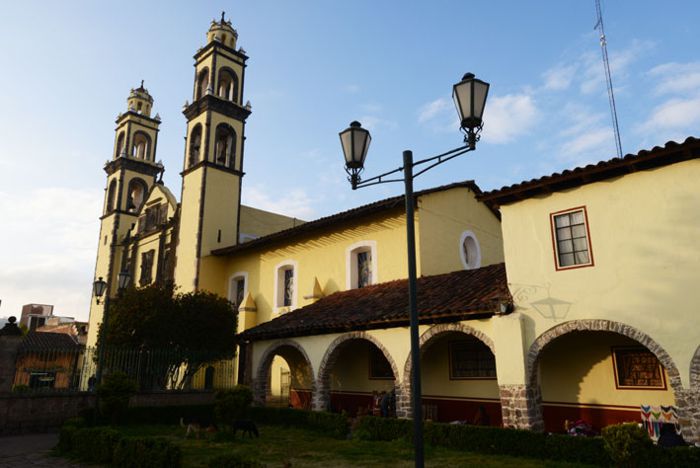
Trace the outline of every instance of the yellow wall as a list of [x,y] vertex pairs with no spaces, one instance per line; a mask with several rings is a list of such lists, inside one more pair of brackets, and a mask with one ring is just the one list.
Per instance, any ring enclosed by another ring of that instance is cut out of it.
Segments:
[[420,262],[419,275],[432,275],[465,269],[460,253],[462,247],[460,242],[462,233],[467,230],[474,232],[479,244],[481,253],[481,266],[504,262],[500,221],[484,204],[477,201],[472,191],[465,187],[440,192],[436,192],[420,197],[417,212],[418,223]]
[[[680,372],[684,385],[688,386],[690,362],[700,340],[700,317],[697,312],[700,294],[697,284],[700,273],[700,250],[697,245],[700,234],[700,194],[696,182],[700,177],[700,160],[692,160],[656,169],[636,172],[614,179],[530,199],[502,207],[503,229],[508,278],[519,312],[523,314],[523,331],[526,348],[545,330],[569,320],[601,318],[630,325],[650,336],[670,354]],[[555,270],[549,213],[586,205],[595,266],[562,271]],[[523,365],[512,360],[510,372],[523,374]],[[557,318],[544,318],[551,306],[557,311]]]
[[369,373],[370,345],[365,341],[356,340],[349,343],[341,350],[336,363],[330,375],[331,391],[370,392],[390,391],[394,388],[395,384],[393,379],[369,379]]
[[304,221],[294,218],[247,206],[241,204],[240,209],[240,234],[250,236],[259,237],[294,227],[304,223]]
[[663,405],[673,405],[675,401],[672,389],[668,385],[668,377],[666,390],[616,389],[611,347],[616,346],[639,346],[635,341],[613,333],[593,332],[581,332],[561,337],[553,342],[545,349],[540,362],[540,382],[543,402],[600,404],[613,406]]
[[191,292],[194,288],[194,281],[197,268],[197,254],[196,250],[197,234],[199,227],[199,202],[201,195],[203,169],[199,169],[184,176],[183,181],[179,234],[177,249],[177,256],[175,272],[175,284],[181,288],[181,292]]

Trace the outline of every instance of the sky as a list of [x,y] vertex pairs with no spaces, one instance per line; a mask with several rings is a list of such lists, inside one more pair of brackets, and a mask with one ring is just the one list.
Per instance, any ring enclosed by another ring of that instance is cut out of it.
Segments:
[[[0,316],[19,315],[24,303],[54,304],[56,314],[87,321],[106,177],[102,165],[112,155],[116,115],[126,110],[127,93],[144,79],[162,121],[156,157],[166,165],[165,183],[179,198],[185,127],[182,105],[192,99],[193,55],[204,44],[209,23],[224,10],[239,34],[238,44],[249,54],[244,100],[250,100],[253,111],[247,122],[242,203],[308,220],[402,193],[402,184],[384,185],[352,191],[347,183],[338,133],[356,119],[373,133],[365,171],[367,177],[401,166],[401,151],[411,149],[418,160],[462,145],[450,92],[466,71],[492,84],[484,115],[484,131],[476,151],[444,164],[416,179],[416,190],[472,178],[485,191],[616,156],[593,0],[473,1],[454,0],[254,1],[75,1],[51,2],[28,0],[4,4],[0,24],[0,49],[3,53],[0,98]],[[700,134],[700,58],[698,54],[700,1],[603,0],[602,6],[624,154]]]

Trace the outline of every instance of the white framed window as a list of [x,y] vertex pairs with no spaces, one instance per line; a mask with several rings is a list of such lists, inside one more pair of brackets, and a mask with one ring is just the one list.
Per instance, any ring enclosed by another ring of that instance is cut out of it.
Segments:
[[229,282],[228,297],[230,302],[234,304],[236,309],[241,306],[248,292],[248,272],[238,272],[230,277]]
[[481,267],[481,254],[479,242],[475,234],[471,231],[467,230],[461,234],[459,245],[460,258],[465,269],[475,269]]
[[297,270],[297,262],[289,260],[278,264],[275,269],[275,292],[274,290],[276,312],[285,312],[296,308],[297,302]]
[[557,270],[568,269],[590,266],[594,265],[591,247],[586,208],[582,206],[549,214],[554,248],[555,266]]
[[360,288],[378,283],[377,254],[376,241],[361,241],[349,246],[346,250],[346,290]]

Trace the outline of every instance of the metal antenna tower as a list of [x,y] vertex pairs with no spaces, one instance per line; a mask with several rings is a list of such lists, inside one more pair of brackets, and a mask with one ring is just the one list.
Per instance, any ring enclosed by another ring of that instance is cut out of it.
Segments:
[[594,28],[600,31],[600,43],[606,78],[607,88],[612,119],[616,145],[617,155],[618,159],[622,157],[622,152],[620,135],[614,95],[607,49],[607,43],[604,28],[600,0],[595,0],[596,11],[597,15],[597,22]]

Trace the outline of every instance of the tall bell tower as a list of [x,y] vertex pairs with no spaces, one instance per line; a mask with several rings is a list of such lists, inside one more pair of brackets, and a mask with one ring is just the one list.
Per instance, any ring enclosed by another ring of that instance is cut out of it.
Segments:
[[[120,270],[126,266],[122,244],[126,232],[137,222],[139,212],[151,188],[156,182],[156,178],[163,170],[162,164],[155,159],[158,132],[161,121],[159,116],[150,117],[154,100],[143,85],[143,80],[139,88],[132,89],[127,100],[127,110],[117,116],[116,123],[114,148],[112,158],[106,162],[104,169],[107,175],[103,213],[100,219],[101,223],[95,272],[95,279],[102,277],[107,283],[106,295],[112,297],[117,294],[117,276]],[[88,345],[93,347],[97,338],[98,327],[102,320],[104,301],[97,305],[94,299],[91,301]]]
[[213,21],[207,34],[207,44],[194,54],[195,64],[193,102],[185,104],[183,112],[187,119],[187,134],[182,179],[181,214],[178,238],[175,283],[185,292],[198,289],[200,281],[201,260],[216,248],[233,245],[238,242],[238,232],[244,141],[245,122],[250,113],[250,104],[242,105],[244,77],[247,57],[242,49],[236,49],[238,34],[222,13],[220,21]]

